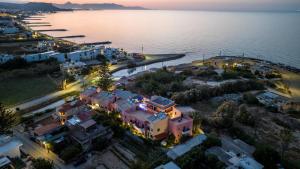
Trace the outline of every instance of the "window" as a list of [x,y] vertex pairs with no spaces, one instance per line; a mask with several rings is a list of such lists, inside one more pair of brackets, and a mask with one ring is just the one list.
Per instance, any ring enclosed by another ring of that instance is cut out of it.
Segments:
[[160,128],[158,128],[157,131],[158,133],[160,130]]

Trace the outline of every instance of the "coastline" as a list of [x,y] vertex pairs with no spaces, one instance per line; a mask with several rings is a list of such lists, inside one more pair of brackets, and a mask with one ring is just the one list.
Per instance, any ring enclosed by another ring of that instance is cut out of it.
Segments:
[[131,68],[135,68],[141,66],[149,65],[150,64],[162,62],[166,61],[175,60],[181,58],[185,56],[185,54],[145,54],[146,58],[145,60],[137,63],[135,63],[135,65],[131,67],[130,68],[128,64],[114,65],[112,65],[110,70],[111,74],[121,70]]

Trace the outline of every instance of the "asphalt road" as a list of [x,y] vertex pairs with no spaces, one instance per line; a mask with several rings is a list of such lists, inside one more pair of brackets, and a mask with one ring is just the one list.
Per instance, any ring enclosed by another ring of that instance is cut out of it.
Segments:
[[38,105],[48,101],[49,100],[59,97],[74,91],[80,91],[81,89],[81,85],[79,81],[77,81],[73,83],[68,85],[67,88],[68,89],[63,90],[53,93],[47,95],[40,98],[35,99],[25,103],[12,107],[11,109],[14,111],[18,108],[21,110],[22,110]]
[[71,165],[67,165],[63,163],[61,159],[59,159],[57,155],[51,152],[52,151],[46,152],[48,151],[36,143],[30,140],[25,134],[18,131],[19,130],[14,129],[14,136],[23,143],[22,150],[34,158],[43,158],[48,160],[53,161],[55,168],[60,169],[73,169],[75,168]]

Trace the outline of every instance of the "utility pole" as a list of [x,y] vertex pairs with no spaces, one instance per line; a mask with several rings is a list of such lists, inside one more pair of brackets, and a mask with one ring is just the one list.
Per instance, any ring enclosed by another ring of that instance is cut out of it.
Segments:
[[142,54],[144,54],[144,47],[142,43]]
[[202,62],[204,66],[204,60],[205,54],[203,54],[203,62]]

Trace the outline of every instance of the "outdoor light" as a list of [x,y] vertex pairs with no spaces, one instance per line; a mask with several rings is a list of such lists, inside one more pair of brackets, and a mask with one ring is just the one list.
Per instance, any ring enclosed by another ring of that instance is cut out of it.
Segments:
[[141,103],[137,106],[139,106],[139,108],[143,109],[141,110],[146,110],[147,108],[146,109],[146,105],[147,104]]

